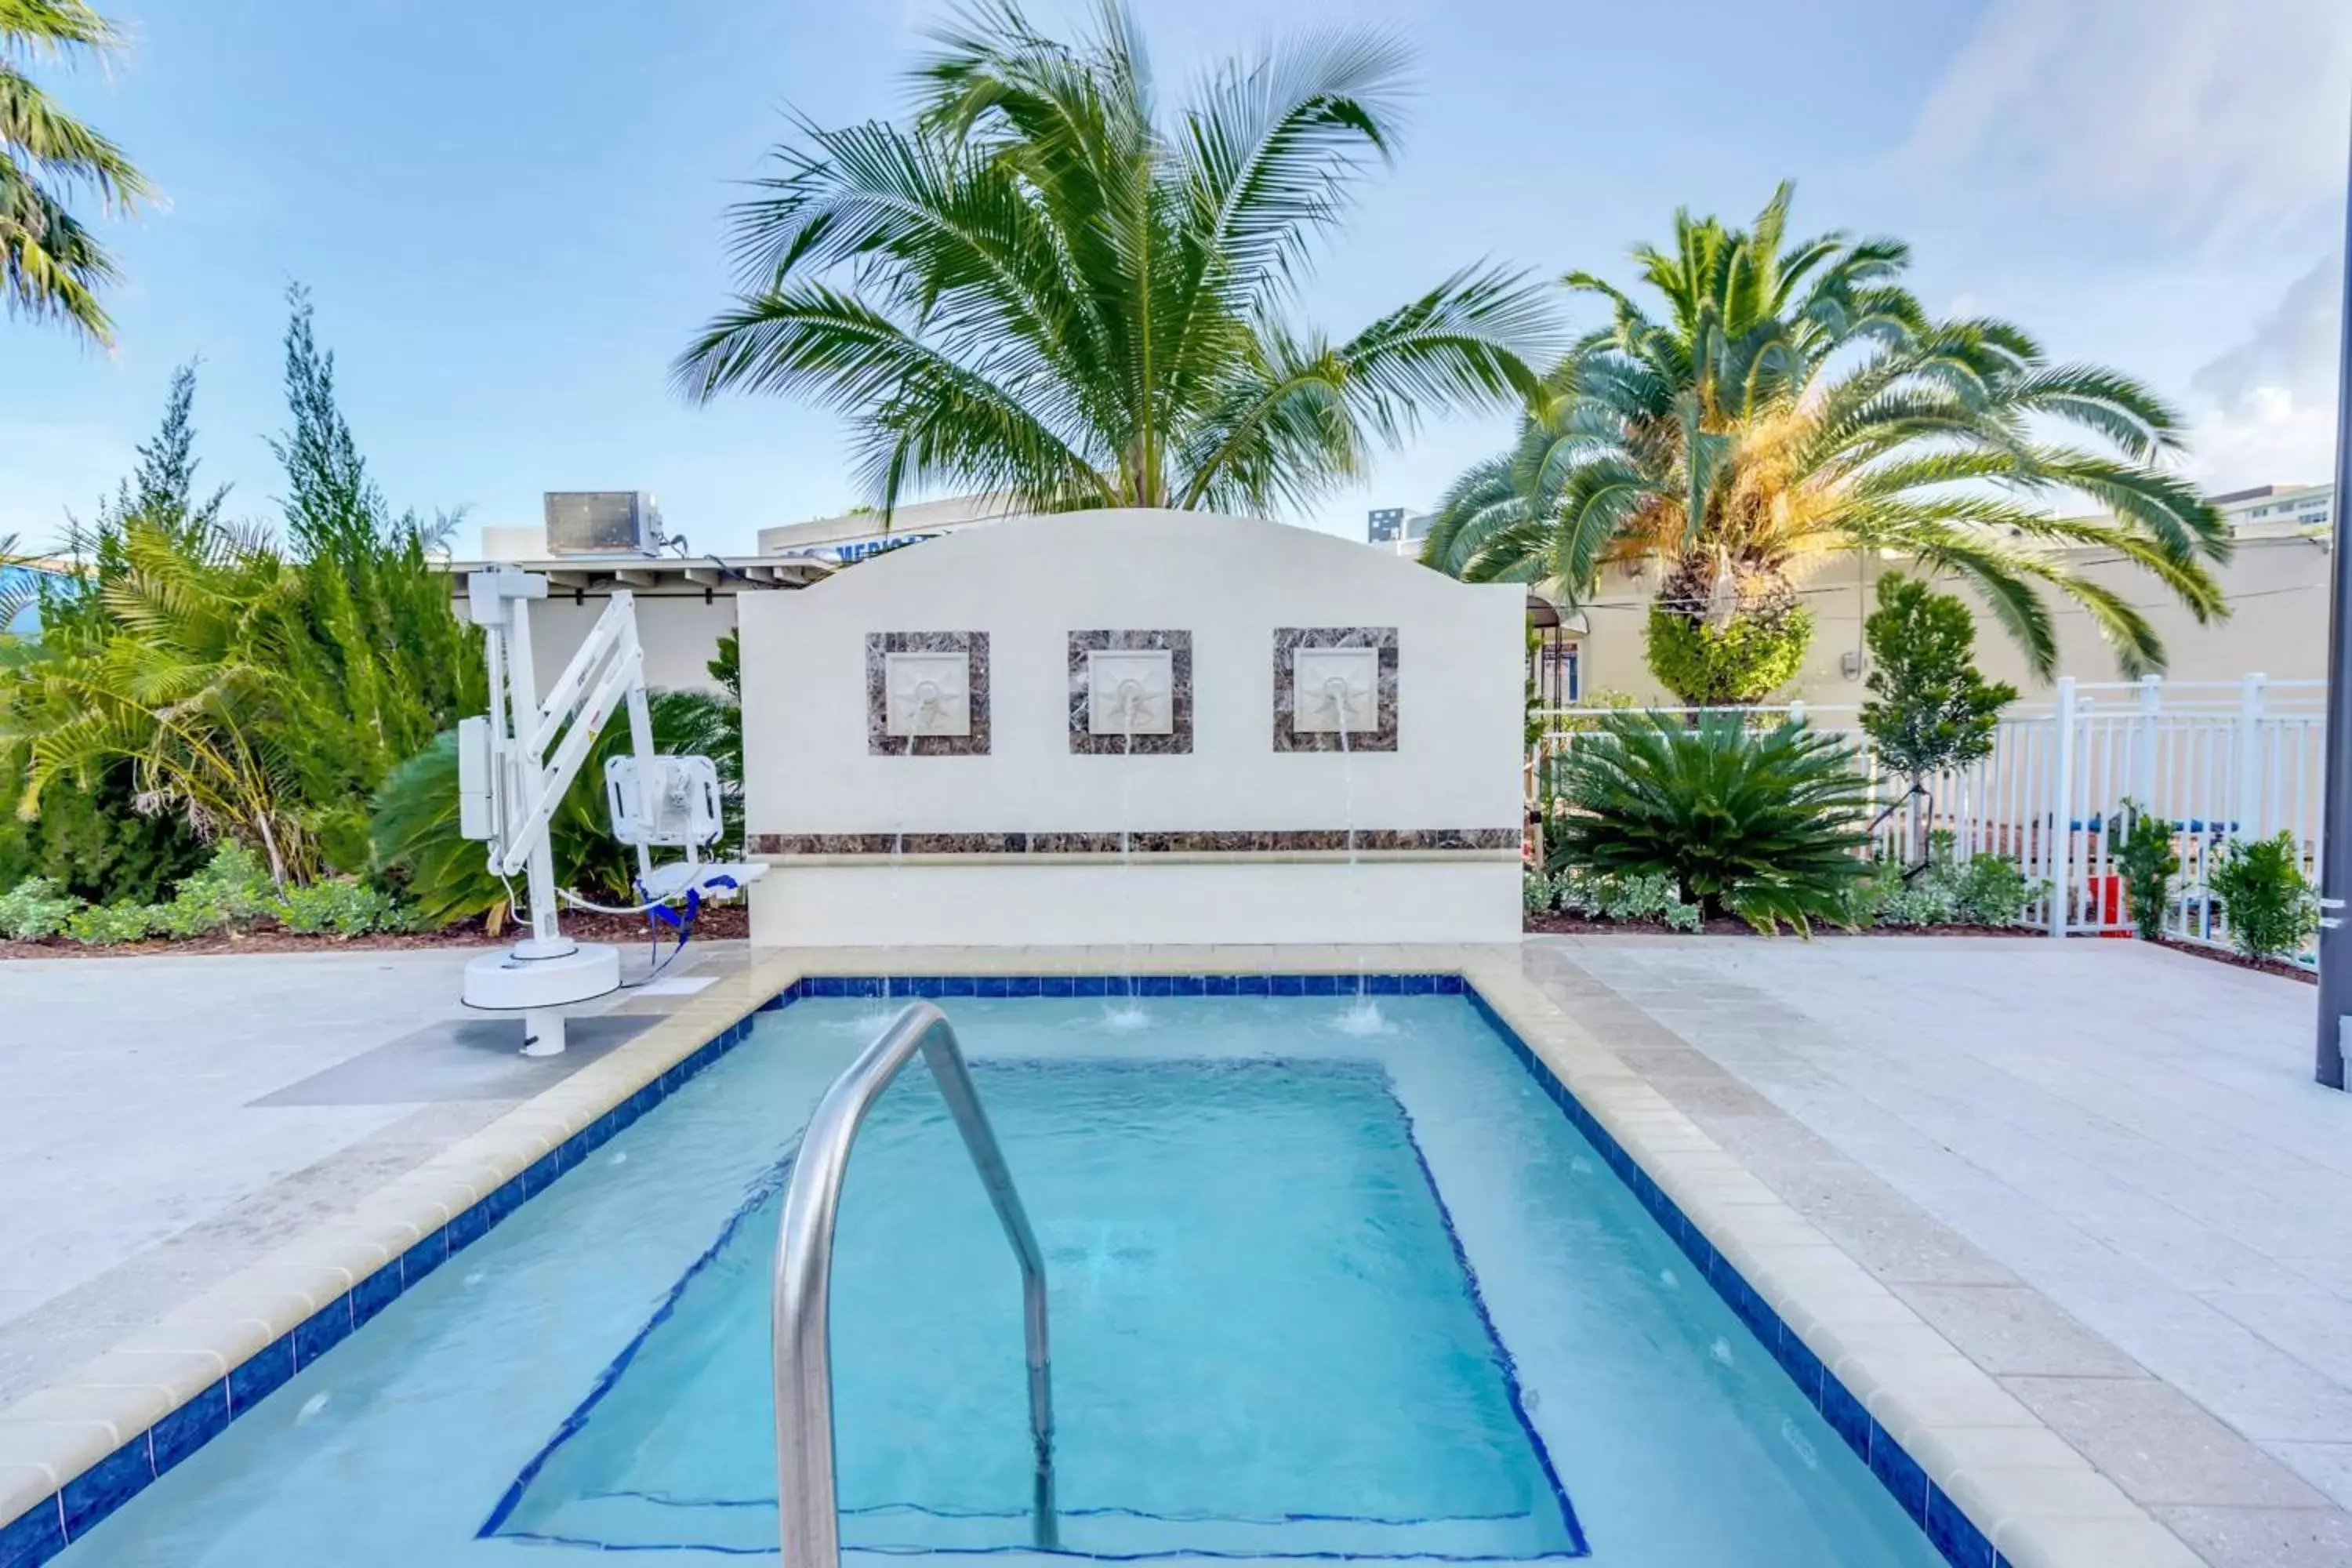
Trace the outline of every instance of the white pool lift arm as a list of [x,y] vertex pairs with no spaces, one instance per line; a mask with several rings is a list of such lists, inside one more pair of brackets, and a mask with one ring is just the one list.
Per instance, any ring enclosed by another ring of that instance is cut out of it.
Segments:
[[[463,836],[487,843],[489,869],[503,879],[522,874],[526,880],[530,934],[509,952],[479,958],[467,967],[464,999],[478,1007],[543,1009],[603,994],[619,985],[617,952],[608,945],[574,943],[560,931],[551,835],[551,821],[616,707],[626,703],[629,752],[606,763],[605,794],[616,837],[635,848],[640,907],[728,897],[765,871],[762,864],[701,861],[698,851],[720,837],[717,771],[708,759],[656,754],[631,594],[618,590],[543,700],[537,696],[528,605],[549,593],[545,576],[504,567],[468,575],[467,617],[484,630],[490,712],[460,721],[458,738],[460,814]],[[679,847],[685,858],[656,867],[650,852],[656,845]]]

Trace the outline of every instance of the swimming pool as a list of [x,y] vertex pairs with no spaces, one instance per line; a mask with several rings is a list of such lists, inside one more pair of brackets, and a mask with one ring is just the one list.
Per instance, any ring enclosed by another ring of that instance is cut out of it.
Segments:
[[[957,996],[945,1000],[1046,1255],[1053,1317],[1063,1551],[1100,1559],[1586,1561],[1598,1564],[1934,1564],[1939,1554],[1464,995],[1337,995]],[[69,1547],[67,1563],[418,1563],[625,1552],[659,1563],[774,1554],[776,1522],[766,1322],[777,1204],[798,1131],[827,1085],[896,1010],[877,998],[814,996],[760,1016],[751,1036]],[[844,1547],[850,1555],[1031,1556],[1018,1278],[928,1077],[910,1069],[877,1104],[851,1162],[836,1247],[833,1321]]]

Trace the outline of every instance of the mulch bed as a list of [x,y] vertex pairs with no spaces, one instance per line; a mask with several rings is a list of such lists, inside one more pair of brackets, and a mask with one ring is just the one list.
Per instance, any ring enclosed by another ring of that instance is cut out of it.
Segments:
[[[28,958],[104,958],[163,954],[195,955],[310,952],[404,951],[508,946],[521,934],[510,922],[496,937],[485,932],[480,920],[469,920],[436,931],[372,935],[353,938],[296,934],[265,921],[249,931],[182,941],[159,939],[107,946],[82,944],[60,936],[36,942],[0,942],[0,960]],[[644,917],[604,915],[587,911],[567,911],[561,921],[565,934],[581,939],[625,944],[647,942],[647,922]],[[698,941],[747,939],[749,932],[749,909],[738,903],[706,907],[692,930]]]
[[2258,960],[2248,958],[2233,951],[2160,938],[2158,944],[2168,951],[2207,961],[2296,980],[2316,986],[2318,978],[2316,972],[2277,959]]
[[[1706,921],[1702,931],[1676,932],[1656,920],[1617,921],[1553,912],[1527,918],[1523,927],[1528,934],[1594,935],[1693,935],[1759,937],[1746,922],[1726,917]],[[2316,973],[2282,960],[2252,960],[2229,950],[2161,938],[2158,944],[2168,951],[2202,960],[2316,984]],[[2025,928],[1969,925],[1926,927],[1873,927],[1848,932],[1831,927],[1818,928],[1817,935],[1897,938],[1942,937],[2021,937],[2040,934]]]
[[[1523,930],[1531,934],[1598,935],[1694,935],[1760,937],[1760,933],[1743,921],[1729,917],[1708,918],[1697,931],[1676,931],[1656,920],[1617,921],[1555,911],[1526,918]],[[1832,926],[1816,926],[1816,934],[1882,937],[2013,937],[2034,934],[2023,929],[1958,924],[1930,927],[1872,927],[1848,932]]]

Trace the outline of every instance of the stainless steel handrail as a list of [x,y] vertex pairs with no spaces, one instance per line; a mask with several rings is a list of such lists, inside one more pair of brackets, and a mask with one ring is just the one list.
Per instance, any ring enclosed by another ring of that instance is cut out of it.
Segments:
[[1043,1257],[949,1021],[935,1005],[919,1001],[908,1005],[833,1085],[808,1122],[784,1196],[773,1282],[772,1347],[782,1547],[784,1568],[838,1568],[839,1550],[828,1315],[832,1250],[841,1187],[856,1133],[874,1102],[919,1047],[931,1070],[1019,1262],[1023,1278],[1025,1353],[1034,1467],[1033,1501],[1035,1543],[1046,1549],[1059,1545],[1054,1487],[1046,1295]]

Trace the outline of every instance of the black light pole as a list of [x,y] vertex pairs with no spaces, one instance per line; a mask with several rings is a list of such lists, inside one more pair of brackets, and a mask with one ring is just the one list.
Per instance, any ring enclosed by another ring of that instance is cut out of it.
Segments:
[[2315,1078],[2325,1086],[2344,1090],[2346,1032],[2352,1027],[2352,549],[2347,549],[2347,510],[2352,510],[2352,171],[2347,171],[2346,268],[2337,395],[2337,422],[2331,537],[2333,593],[2326,735],[2327,771],[2323,824],[2322,921],[2318,948],[2320,968]]

